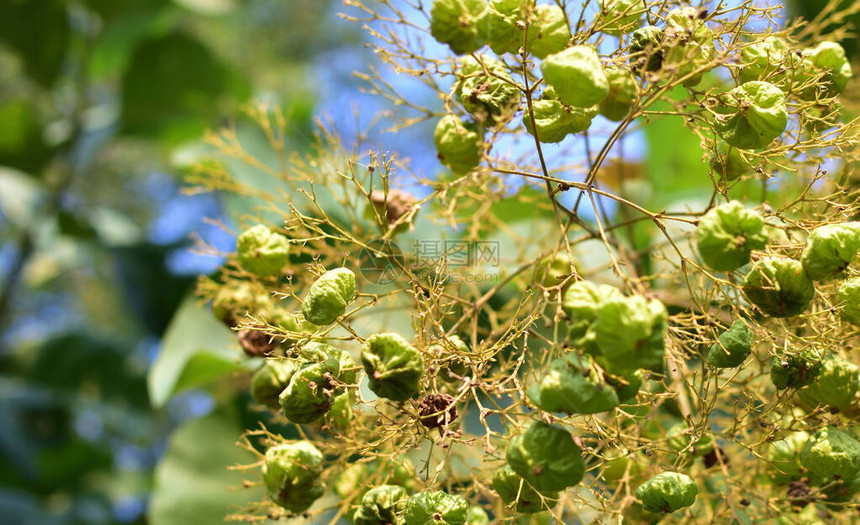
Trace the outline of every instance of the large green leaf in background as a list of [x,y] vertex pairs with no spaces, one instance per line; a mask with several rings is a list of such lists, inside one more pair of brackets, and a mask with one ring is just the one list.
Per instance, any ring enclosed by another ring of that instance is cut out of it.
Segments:
[[46,87],[53,86],[61,70],[70,39],[70,24],[64,0],[4,0],[0,5],[0,40],[21,55],[25,71],[31,78]]
[[236,445],[237,440],[244,431],[238,409],[234,406],[225,406],[200,419],[189,421],[172,435],[166,455],[157,467],[155,475],[155,488],[152,495],[149,519],[151,525],[210,525],[223,523],[226,516],[237,511],[243,504],[264,498],[261,488],[243,489],[242,482],[246,479],[253,479],[257,474],[253,472],[245,474],[228,468],[235,465],[252,463],[256,461],[253,455]]
[[[154,407],[162,406],[180,389],[201,386],[238,368],[239,364],[234,364],[237,356],[237,347],[230,330],[214,318],[206,307],[200,306],[193,295],[188,296],[180,307],[164,335],[157,359],[150,370],[148,378],[149,397]],[[194,358],[204,353],[206,358]],[[185,370],[192,365],[193,369]]]

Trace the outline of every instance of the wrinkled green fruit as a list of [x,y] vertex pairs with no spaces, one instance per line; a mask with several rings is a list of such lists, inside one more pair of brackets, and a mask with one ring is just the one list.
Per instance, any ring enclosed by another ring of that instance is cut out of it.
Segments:
[[687,475],[674,472],[663,472],[649,479],[639,486],[636,491],[636,497],[641,500],[644,508],[650,512],[667,514],[682,508],[692,506],[699,491],[697,484]]
[[355,383],[354,361],[346,351],[322,343],[308,343],[302,350],[301,356],[306,360],[292,377],[287,388],[282,391],[279,397],[279,403],[286,417],[294,423],[303,424],[314,422],[326,414],[331,408],[335,397],[344,392],[346,385]]
[[613,66],[609,66],[604,70],[609,84],[609,92],[607,96],[599,105],[598,109],[600,114],[609,120],[617,122],[623,120],[629,113],[636,100],[638,92],[638,85],[634,77],[631,72],[625,69]]
[[639,23],[639,19],[644,11],[640,0],[600,0],[600,14],[602,22],[600,29],[604,33],[618,37],[625,33],[633,30]]
[[594,106],[603,101],[609,93],[609,83],[598,55],[593,47],[582,45],[577,45],[546,57],[542,63],[541,67],[546,83],[554,89],[560,101],[566,105],[583,108]]
[[645,72],[651,72],[659,70],[662,65],[664,54],[661,47],[663,38],[663,30],[655,26],[649,25],[636,30],[631,34],[629,46],[629,63],[633,71],[641,76]]
[[521,93],[508,73],[502,62],[488,56],[481,56],[482,65],[474,58],[470,56],[460,60],[461,68],[458,74],[459,80],[456,87],[455,92],[457,98],[472,116],[476,122],[487,127],[503,125],[509,121],[520,106]]
[[456,174],[468,173],[480,164],[483,145],[483,140],[476,127],[473,123],[465,123],[458,117],[454,115],[447,115],[438,122],[434,132],[434,141],[439,161]]
[[788,119],[784,93],[777,87],[770,83],[752,80],[720,96],[720,103],[715,109],[720,115],[715,124],[716,131],[728,144],[741,149],[761,149],[766,147],[786,130]]
[[742,290],[747,299],[756,306],[766,315],[779,318],[796,316],[804,312],[808,307],[814,296],[815,291],[813,283],[807,276],[801,263],[790,258],[776,257],[765,257],[753,264],[752,268],[743,281]]
[[[576,275],[580,274],[582,270],[580,266],[576,260],[571,259],[567,253],[560,252],[552,256],[548,256],[536,264],[535,281],[542,286],[549,287],[556,286],[567,279],[571,274]],[[562,295],[576,282],[573,280],[569,280],[562,290]]]
[[618,394],[606,381],[603,370],[595,364],[589,356],[581,356],[575,353],[570,353],[564,357],[553,361],[548,372],[544,374],[539,383],[530,387],[527,392],[528,398],[540,409],[550,412],[561,412],[569,414],[591,414],[609,411],[619,404]]
[[612,286],[603,284],[595,284],[589,281],[577,281],[569,286],[562,297],[562,307],[572,324],[584,321],[590,323],[595,321],[600,308],[605,301],[618,300],[625,298],[620,290]]
[[272,409],[276,410],[280,407],[278,399],[280,394],[289,384],[291,378],[299,368],[300,364],[296,360],[286,359],[267,359],[262,366],[253,376],[251,386],[251,395],[256,402],[264,405]]
[[716,180],[724,180],[730,182],[736,180],[753,169],[751,164],[745,160],[739,149],[731,147],[726,143],[721,140],[717,146],[717,150],[710,160],[710,165]]
[[490,13],[485,0],[434,0],[431,10],[430,30],[431,34],[437,41],[448,45],[454,53],[460,55],[469,53],[479,50],[486,42],[486,37],[490,27]]
[[855,277],[844,281],[840,286],[838,291],[839,313],[840,317],[845,321],[855,325],[860,326],[860,278]]
[[860,475],[860,443],[849,433],[835,427],[823,427],[812,435],[800,453],[801,465],[813,473],[830,480],[837,477],[846,480],[852,480]]
[[825,71],[818,86],[823,86],[824,96],[835,96],[844,90],[853,75],[851,66],[843,47],[835,42],[827,41],[820,43],[811,49],[804,51],[804,56],[816,69]]
[[786,70],[792,67],[796,61],[791,59],[791,51],[787,43],[781,37],[769,36],[764,39],[741,48],[741,57],[740,64],[737,70],[741,83],[756,81],[766,81],[781,87],[785,87]]
[[339,428],[347,428],[352,421],[354,414],[353,406],[354,402],[354,397],[352,393],[348,391],[336,396],[332,402],[331,408],[326,415],[327,422]]
[[751,353],[751,345],[753,338],[753,333],[743,320],[736,320],[731,327],[720,335],[717,342],[712,345],[707,354],[707,361],[713,366],[717,368],[733,368],[741,365]]
[[677,76],[687,77],[683,82],[684,86],[691,87],[699,84],[705,72],[713,67],[712,62],[716,55],[713,33],[698,16],[698,9],[691,7],[672,9],[667,16],[667,26],[663,31],[662,40],[663,52],[662,69],[676,71]]
[[528,10],[527,0],[490,0],[489,28],[487,36],[488,43],[493,51],[499,55],[507,53],[517,53],[519,48],[523,46],[525,38],[525,15]]
[[450,495],[441,491],[419,493],[409,498],[406,505],[405,514],[405,525],[464,525],[467,519],[468,503],[464,498],[456,495]]
[[383,485],[367,491],[363,496],[353,519],[355,525],[400,525],[404,522],[403,515],[408,497],[406,490],[402,486],[390,485]]
[[634,401],[642,385],[643,377],[641,369],[635,371],[626,373],[623,375],[618,375],[606,374],[606,382],[615,390],[620,403],[624,403]]
[[523,116],[523,122],[527,132],[534,136],[536,128],[539,141],[543,143],[558,143],[569,135],[578,133],[587,130],[591,125],[593,119],[598,113],[598,108],[594,106],[584,108],[568,106],[559,101],[554,88],[549,87],[545,90],[541,99],[532,101],[532,107],[535,126],[532,125],[532,117],[527,111]]
[[289,244],[286,237],[270,230],[267,226],[260,224],[242,232],[237,239],[237,255],[240,266],[245,270],[261,277],[269,277],[278,275],[289,259]]
[[771,379],[777,389],[798,388],[811,384],[820,372],[821,368],[821,355],[816,349],[806,349],[796,353],[786,353],[772,361],[770,372]]
[[305,318],[312,323],[321,326],[328,325],[336,321],[345,312],[347,304],[355,297],[355,274],[347,268],[337,268],[326,272],[317,279],[311,286],[306,295],[302,305],[302,312]]
[[800,463],[799,455],[801,450],[809,438],[809,434],[803,431],[798,431],[790,434],[783,439],[770,443],[768,449],[766,457],[771,467],[768,471],[771,478],[775,483],[786,484],[794,480],[800,479],[803,474],[803,468]]
[[489,525],[490,521],[488,514],[481,507],[472,505],[467,511],[467,525]]
[[307,441],[301,441],[293,443],[286,443],[269,448],[265,455],[265,461],[262,472],[264,482],[271,500],[286,509],[296,513],[304,512],[319,498],[323,495],[325,488],[322,482],[321,477],[323,470],[323,455],[313,444]]
[[560,427],[538,421],[532,423],[526,431],[513,437],[510,441],[506,454],[507,463],[536,490],[545,494],[561,491],[580,482],[585,471],[581,448],[573,441],[573,437],[566,431]]
[[555,492],[544,495],[541,494],[532,487],[507,464],[497,470],[492,478],[493,487],[506,506],[513,506],[517,513],[531,514],[554,507],[559,495]]
[[612,298],[603,301],[598,310],[594,327],[596,345],[602,357],[613,371],[632,371],[639,368],[662,372],[664,355],[664,338],[667,328],[667,312],[665,306],[658,300],[637,295],[625,298]]
[[571,39],[571,34],[565,14],[559,6],[554,4],[543,4],[535,6],[528,30],[528,49],[534,57],[545,58],[550,55],[564,50]]
[[374,335],[368,338],[362,348],[361,359],[365,371],[368,377],[370,390],[380,397],[397,401],[404,401],[412,397],[420,391],[420,380],[424,372],[424,361],[422,356],[411,344],[396,333],[383,333]]
[[692,444],[692,438],[688,424],[683,421],[672,426],[667,432],[668,446],[677,453],[688,452],[695,456],[703,456],[713,451],[715,447],[714,437],[707,431],[703,433],[695,444]]
[[704,262],[711,268],[718,271],[732,271],[748,263],[752,250],[761,250],[767,245],[768,237],[764,230],[765,223],[761,215],[752,210],[748,210],[739,201],[732,201],[711,209],[699,220],[696,237],[698,250]]
[[801,258],[801,262],[807,275],[811,280],[822,280],[838,276],[848,267],[860,247],[860,223],[856,222],[846,222],[848,223],[824,225],[813,230],[809,236]]
[[212,312],[217,319],[227,324],[233,325],[247,315],[255,315],[272,307],[273,302],[263,287],[247,281],[230,281],[221,285],[212,301]]
[[846,410],[851,404],[860,387],[860,370],[854,363],[835,355],[831,354],[824,357],[820,362],[821,366],[819,372],[811,384],[799,392],[800,398],[814,406],[819,404],[836,408],[842,411]]
[[613,455],[609,455],[606,459],[601,470],[600,479],[606,483],[611,484],[616,483],[624,479],[625,475],[634,480],[642,471],[640,465],[632,455],[628,454],[624,454],[614,453]]

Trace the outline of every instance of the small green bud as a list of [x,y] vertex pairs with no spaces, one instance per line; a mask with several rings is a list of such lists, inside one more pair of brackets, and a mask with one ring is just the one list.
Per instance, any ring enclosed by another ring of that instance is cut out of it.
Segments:
[[422,356],[411,344],[396,333],[383,333],[374,335],[368,338],[362,348],[361,360],[368,378],[370,390],[380,397],[403,402],[417,394],[420,388],[420,381],[424,371],[424,361]]
[[664,472],[649,479],[639,486],[636,491],[636,497],[641,500],[646,510],[657,513],[670,513],[682,508],[692,506],[699,491],[697,484],[687,475],[674,472]]
[[312,323],[322,326],[331,324],[345,312],[347,303],[353,299],[355,294],[355,274],[347,268],[337,268],[326,272],[317,279],[311,286],[302,304],[302,312],[305,318]]
[[264,481],[270,498],[276,503],[286,509],[296,513],[304,512],[319,498],[323,495],[325,488],[321,480],[323,469],[323,455],[313,444],[307,441],[301,441],[293,443],[286,443],[269,448],[265,455],[265,461],[262,471]]
[[260,277],[268,277],[277,276],[289,260],[289,244],[286,237],[270,230],[267,226],[260,224],[244,231],[238,236],[237,247],[238,262],[243,269]]
[[585,108],[597,105],[605,99],[609,92],[609,84],[602,64],[597,53],[593,47],[582,45],[577,45],[546,57],[543,61],[541,67],[546,83],[554,89],[562,103],[576,107]]
[[751,345],[753,338],[753,333],[743,320],[736,320],[730,328],[718,336],[718,341],[711,346],[707,354],[707,361],[713,366],[717,368],[733,368],[741,365],[751,353]]
[[779,318],[796,316],[805,311],[814,297],[815,291],[813,283],[807,276],[801,263],[793,259],[781,257],[765,257],[755,262],[743,281],[742,288],[744,294],[749,301],[756,306],[766,315]]
[[524,432],[515,436],[510,440],[506,454],[506,459],[512,470],[522,477],[536,490],[545,494],[556,492],[579,483],[584,475],[585,469],[580,446],[575,443],[570,433],[560,427],[537,420]]

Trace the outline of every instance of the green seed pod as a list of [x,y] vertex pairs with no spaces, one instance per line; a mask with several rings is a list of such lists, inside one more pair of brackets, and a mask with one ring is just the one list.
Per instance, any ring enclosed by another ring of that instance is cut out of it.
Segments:
[[407,492],[403,487],[394,485],[382,485],[366,492],[363,497],[353,519],[355,525],[400,525],[404,524],[403,515],[408,497]]
[[215,317],[226,324],[232,326],[248,314],[254,315],[271,307],[272,301],[265,289],[258,285],[245,281],[231,281],[221,285],[212,301],[212,312]]
[[526,14],[528,10],[527,0],[490,0],[489,28],[487,36],[488,43],[493,51],[499,55],[507,53],[517,53],[519,48],[523,46],[525,35],[524,31]]
[[860,278],[855,277],[844,281],[840,286],[838,291],[839,311],[839,316],[845,321],[855,325],[860,326]]
[[752,250],[761,250],[766,246],[768,238],[764,230],[764,219],[755,211],[746,209],[739,201],[732,201],[711,209],[699,220],[696,239],[699,253],[706,264],[713,269],[719,271],[732,271],[748,263]]
[[281,444],[268,449],[265,455],[265,461],[262,471],[263,477],[270,499],[282,507],[296,513],[305,512],[324,492],[324,486],[321,480],[323,469],[323,455],[313,444],[307,441]]
[[396,333],[382,333],[369,337],[362,348],[361,360],[368,378],[370,390],[380,397],[397,401],[404,401],[412,397],[420,391],[420,380],[424,372],[424,361],[422,356],[411,344]]
[[811,384],[799,392],[801,399],[814,406],[819,404],[836,408],[844,412],[851,404],[860,387],[860,369],[851,362],[835,355],[831,354],[824,357],[820,362],[821,367],[819,372]]
[[347,303],[353,299],[355,294],[355,274],[347,268],[337,268],[326,272],[317,279],[311,286],[306,295],[302,305],[302,312],[305,318],[312,323],[322,326],[331,324],[344,314]]
[[349,498],[366,487],[367,481],[371,476],[370,468],[367,463],[353,463],[338,474],[333,483],[332,487],[335,494],[339,497],[343,499]]
[[717,368],[734,368],[741,365],[751,353],[751,345],[753,338],[753,333],[743,320],[736,320],[730,328],[718,336],[718,342],[713,344],[710,348],[707,354],[707,361],[713,366]]
[[830,480],[837,477],[846,480],[852,480],[860,475],[860,443],[849,432],[830,426],[820,429],[812,435],[800,453],[800,461],[803,467],[815,474]]
[[456,96],[477,123],[487,127],[502,126],[508,122],[519,108],[521,99],[521,93],[507,71],[503,63],[488,56],[481,56],[482,65],[474,58],[470,56],[460,60],[459,80],[455,89]]
[[710,160],[710,166],[713,172],[715,179],[731,182],[739,178],[752,170],[752,166],[743,156],[740,149],[729,146],[726,142],[720,141],[717,146],[717,151],[712,156]]
[[339,395],[334,398],[330,409],[326,415],[327,420],[330,424],[340,428],[347,428],[352,421],[354,414],[353,408],[354,398],[353,393],[349,391]]
[[431,34],[437,41],[448,45],[455,54],[460,55],[470,53],[478,50],[485,44],[490,25],[489,9],[485,0],[434,0],[431,10],[430,30]]
[[699,491],[697,484],[687,475],[674,472],[663,472],[649,479],[639,486],[636,491],[636,497],[641,500],[644,507],[647,511],[657,513],[670,513],[682,508],[692,506]]
[[587,281],[577,281],[569,286],[563,295],[562,306],[572,324],[581,321],[594,322],[597,318],[597,313],[603,302],[612,300],[623,299],[623,295],[617,288],[603,284],[597,284]]
[[606,483],[613,484],[618,482],[623,479],[626,474],[629,478],[634,479],[638,477],[642,470],[639,464],[632,455],[620,454],[616,452],[607,456],[600,474],[600,479]]
[[639,24],[639,20],[644,11],[640,0],[600,0],[600,15],[602,19],[601,31],[607,34],[619,37],[623,34],[633,30]]
[[645,26],[636,30],[631,34],[629,46],[629,62],[632,70],[641,76],[644,71],[656,71],[661,68],[663,60],[662,42],[663,38],[663,30],[655,26]]
[[302,350],[301,356],[307,360],[292,377],[287,388],[279,395],[279,403],[286,417],[294,423],[307,424],[317,420],[326,414],[332,406],[335,397],[344,391],[344,384],[355,384],[354,360],[347,352],[331,346],[319,343],[308,343]]
[[683,421],[672,426],[667,432],[668,446],[677,453],[688,452],[697,457],[706,455],[714,451],[715,445],[713,436],[707,431],[700,436],[697,442],[693,446],[689,425]]
[[506,454],[507,463],[536,490],[545,494],[556,492],[579,483],[584,475],[585,468],[580,447],[573,440],[571,434],[559,427],[537,420],[524,432],[515,436],[510,440]]
[[636,100],[638,92],[638,85],[632,73],[626,69],[620,68],[614,66],[610,66],[605,69],[605,73],[609,84],[609,92],[607,96],[599,105],[599,113],[611,121],[621,121],[627,116]]
[[722,139],[732,146],[742,149],[760,149],[765,148],[785,131],[788,121],[784,93],[777,87],[767,82],[753,81],[744,84],[720,96],[720,103],[714,110],[720,114],[715,124],[715,129]]
[[516,512],[531,514],[552,508],[557,503],[558,493],[554,492],[543,495],[532,487],[508,465],[506,464],[495,472],[492,481],[494,489],[506,506],[515,505]]
[[466,521],[468,525],[489,525],[490,521],[489,517],[484,509],[478,506],[473,506],[468,507],[470,508],[467,511],[467,519]]
[[685,7],[671,10],[667,16],[667,26],[663,31],[662,45],[664,50],[662,65],[664,69],[677,70],[677,76],[687,76],[693,74],[683,82],[684,86],[691,87],[697,85],[701,80],[705,71],[714,67],[711,63],[716,55],[713,33],[698,16],[697,8]]
[[275,410],[280,408],[278,399],[280,394],[289,384],[291,378],[299,368],[299,364],[296,360],[271,359],[267,359],[259,370],[254,374],[251,385],[251,395],[256,402]]
[[605,380],[603,370],[595,364],[589,356],[581,356],[575,353],[570,353],[564,357],[553,361],[548,372],[543,375],[539,383],[531,386],[527,392],[529,399],[540,409],[550,412],[561,412],[569,414],[591,414],[609,411],[619,404],[617,393]]
[[792,66],[791,50],[786,42],[781,37],[769,36],[762,40],[745,46],[741,50],[741,60],[737,69],[739,77],[741,83],[756,81],[767,81],[781,87],[785,87],[785,71]]
[[656,299],[649,300],[639,295],[630,297],[604,300],[597,312],[597,317],[594,325],[595,333],[595,342],[607,364],[612,370],[623,371],[641,368],[658,371],[662,371],[664,352],[664,336],[667,329],[667,312],[665,306]]
[[289,249],[289,244],[286,237],[270,230],[267,226],[260,224],[246,230],[240,234],[237,240],[237,250],[238,262],[243,269],[260,277],[269,277],[278,275],[288,261]]
[[[572,274],[577,275],[582,272],[581,267],[577,261],[570,258],[567,253],[559,252],[552,256],[548,256],[537,263],[535,274],[535,282],[542,286],[549,287],[556,286],[566,279]],[[575,281],[570,280],[561,291],[563,295]]]
[[462,496],[450,495],[441,491],[419,493],[409,498],[406,505],[405,520],[405,525],[465,525],[467,517],[468,503]]
[[438,122],[434,132],[434,141],[437,151],[437,156],[441,163],[450,169],[456,174],[468,173],[480,164],[483,145],[483,140],[476,127],[473,123],[465,123],[458,117],[454,115],[447,115]]
[[813,48],[804,52],[805,57],[818,69],[825,71],[820,84],[826,85],[825,96],[835,96],[843,91],[852,77],[852,69],[843,47],[835,42],[828,41],[820,43]]
[[766,315],[779,318],[796,316],[805,311],[814,297],[815,290],[813,283],[807,276],[801,263],[793,259],[780,257],[764,257],[753,264],[752,268],[743,281],[742,290],[747,299],[756,306]]
[[558,53],[566,48],[571,38],[571,34],[565,14],[559,6],[542,4],[535,6],[528,30],[528,49],[531,54],[539,58],[544,58],[554,53]]
[[777,389],[798,388],[811,384],[819,373],[821,369],[821,355],[817,350],[809,348],[796,353],[786,353],[772,361],[770,372],[771,380]]
[[643,377],[641,370],[626,373],[622,375],[616,375],[606,374],[606,381],[615,391],[620,403],[634,401],[642,385]]
[[813,280],[822,280],[838,276],[848,267],[860,247],[860,222],[848,222],[841,224],[833,224],[821,226],[813,230],[808,237],[806,246],[801,257],[801,262],[808,277]]
[[587,130],[591,125],[593,118],[598,114],[598,108],[594,106],[584,108],[568,106],[559,101],[554,89],[548,86],[541,99],[532,101],[535,126],[532,125],[531,115],[527,112],[523,115],[523,123],[528,133],[534,136],[536,126],[540,143],[558,143],[571,134],[575,134]]
[[799,455],[801,450],[809,438],[809,434],[802,431],[798,431],[790,434],[783,439],[769,443],[766,457],[772,468],[768,472],[770,477],[775,483],[782,484],[786,484],[794,480],[800,479],[803,474],[803,468],[800,463]]
[[584,108],[590,107],[598,104],[606,98],[609,92],[609,84],[598,55],[593,47],[582,45],[577,45],[546,57],[543,61],[541,67],[546,83],[554,89],[560,101],[566,105]]

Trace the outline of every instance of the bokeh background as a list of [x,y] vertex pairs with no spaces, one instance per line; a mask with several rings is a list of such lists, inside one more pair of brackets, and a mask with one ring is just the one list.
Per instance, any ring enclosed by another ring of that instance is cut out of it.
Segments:
[[[226,252],[236,243],[229,230],[242,206],[224,196],[183,194],[183,173],[203,149],[205,131],[234,123],[247,101],[264,99],[283,106],[291,115],[287,148],[308,153],[316,117],[330,119],[347,138],[366,128],[385,100],[360,93],[361,81],[351,74],[376,64],[362,29],[339,18],[340,1],[322,0],[0,0],[0,485],[0,522],[11,525],[110,524],[196,525],[218,523],[244,501],[261,496],[251,491],[224,489],[241,485],[242,474],[225,468],[249,459],[235,443],[243,428],[253,428],[260,415],[250,411],[229,334],[192,300],[195,277],[215,271],[221,259],[192,249],[196,236]],[[391,134],[383,121],[372,128],[366,145],[408,156],[416,172],[438,172],[428,124]],[[659,152],[645,137],[639,146],[652,165],[681,147],[673,140],[663,140],[673,151]],[[789,13],[814,17],[827,1],[805,0],[789,6]],[[857,41],[845,41],[849,53],[856,55]],[[398,83],[397,76],[383,70],[386,79]]]

